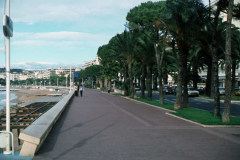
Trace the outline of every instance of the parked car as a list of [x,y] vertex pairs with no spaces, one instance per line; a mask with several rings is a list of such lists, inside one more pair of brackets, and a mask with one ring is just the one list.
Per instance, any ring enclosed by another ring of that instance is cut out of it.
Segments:
[[225,95],[225,88],[220,87],[219,90],[219,94],[221,95]]
[[[196,90],[192,87],[188,87],[188,96],[197,96],[198,98],[199,94],[199,91]],[[177,86],[174,91],[174,95],[176,95],[177,91]],[[183,89],[182,92],[183,94]]]
[[164,86],[163,88],[163,92],[166,94],[173,94],[174,93],[172,88],[169,86]]
[[172,86],[173,94],[176,95],[177,90],[177,86]]
[[188,96],[197,96],[198,98],[199,94],[199,91],[195,89],[192,87],[188,87]]
[[236,88],[238,89],[235,89],[235,94],[236,96],[240,96],[240,89]]
[[197,89],[199,92],[199,94],[204,94],[205,89],[203,88],[205,87],[197,87]]

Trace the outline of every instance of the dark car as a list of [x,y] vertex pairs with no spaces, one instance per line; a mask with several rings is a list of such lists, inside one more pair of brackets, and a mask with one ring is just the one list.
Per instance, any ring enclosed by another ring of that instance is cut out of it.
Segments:
[[173,94],[174,93],[173,89],[169,86],[164,86],[163,88],[163,92],[166,94]]
[[199,94],[204,94],[205,89],[203,88],[205,87],[197,87],[197,89],[199,92]]

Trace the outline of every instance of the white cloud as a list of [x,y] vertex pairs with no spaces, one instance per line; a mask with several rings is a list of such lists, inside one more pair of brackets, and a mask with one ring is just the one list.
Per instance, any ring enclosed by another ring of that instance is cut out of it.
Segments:
[[30,24],[38,22],[47,21],[58,21],[62,22],[69,21],[74,21],[79,20],[90,15],[93,16],[111,15],[116,14],[120,10],[125,9],[129,9],[135,6],[140,4],[141,2],[145,2],[148,0],[141,0],[143,1],[135,0],[123,0],[119,1],[115,0],[106,0],[102,1],[98,0],[77,0],[79,1],[73,0],[33,0],[24,0],[19,1],[13,1],[11,5],[12,9],[11,13],[12,15],[12,19],[16,22],[24,22]]
[[76,40],[80,40],[93,39],[102,38],[107,35],[95,34],[86,33],[78,32],[73,32],[62,31],[58,32],[54,32],[40,33],[33,34],[33,38],[36,39],[65,39],[72,40],[72,39]]
[[17,45],[36,46],[71,46],[85,44],[87,43],[90,44],[100,45],[108,42],[108,41],[111,37],[111,35],[105,34],[94,34],[78,32],[73,32],[62,31],[58,32],[54,32],[36,33],[15,33],[15,36],[13,40],[12,45]]

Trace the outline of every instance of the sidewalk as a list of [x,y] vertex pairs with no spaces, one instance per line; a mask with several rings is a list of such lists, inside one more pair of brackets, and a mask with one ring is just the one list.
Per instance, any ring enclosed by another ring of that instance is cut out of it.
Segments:
[[204,159],[211,160],[224,160],[228,159],[235,160],[240,160],[240,154],[239,150],[240,144],[240,128],[203,128],[197,125],[166,115],[166,111],[116,96],[111,95],[92,90],[85,89],[82,97],[75,97],[60,119],[55,125],[39,152],[33,159],[38,160],[42,159],[47,160],[53,159],[64,160],[82,159],[83,160],[182,160],[200,160]]

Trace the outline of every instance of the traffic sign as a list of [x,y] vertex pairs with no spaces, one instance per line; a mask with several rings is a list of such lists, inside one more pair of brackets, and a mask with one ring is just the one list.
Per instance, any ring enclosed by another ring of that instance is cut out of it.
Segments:
[[74,72],[74,78],[79,78],[79,73],[78,72]]
[[12,37],[13,35],[13,23],[10,17],[6,15],[3,15],[3,32],[6,37]]

